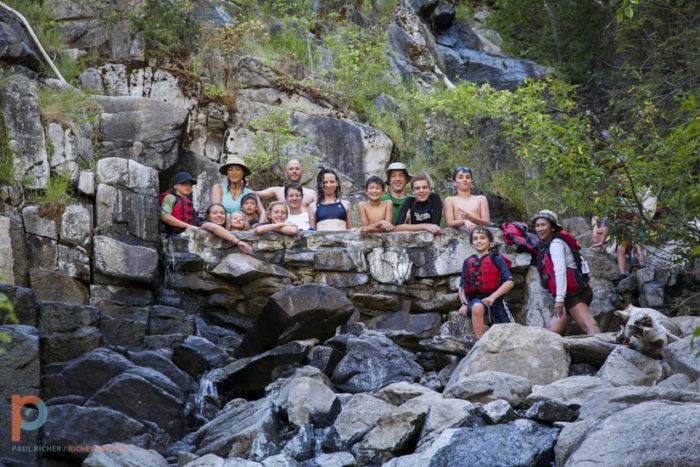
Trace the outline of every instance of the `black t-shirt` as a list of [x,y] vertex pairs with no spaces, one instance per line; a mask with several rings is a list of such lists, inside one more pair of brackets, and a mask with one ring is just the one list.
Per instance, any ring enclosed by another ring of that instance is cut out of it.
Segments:
[[407,198],[403,203],[399,212],[397,224],[422,224],[429,223],[439,225],[441,220],[442,212],[442,202],[440,196],[434,191],[426,202],[419,202],[414,198]]

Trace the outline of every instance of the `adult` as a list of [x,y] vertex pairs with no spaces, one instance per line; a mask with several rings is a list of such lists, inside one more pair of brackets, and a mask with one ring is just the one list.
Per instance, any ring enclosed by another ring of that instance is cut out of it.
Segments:
[[534,225],[535,231],[541,242],[538,257],[538,269],[543,286],[548,289],[555,300],[553,317],[546,324],[547,329],[561,335],[572,317],[586,334],[596,334],[600,331],[589,309],[592,298],[592,291],[586,279],[589,268],[578,252],[579,248],[572,236],[563,230],[559,224],[556,214],[549,210],[541,210],[530,220]]
[[318,201],[313,203],[309,207],[309,219],[311,228],[320,231],[342,231],[352,229],[352,216],[350,202],[341,199],[341,188],[339,179],[337,175],[332,169],[322,168],[319,172],[317,178]]
[[206,211],[206,219],[207,221],[202,224],[201,229],[206,230],[224,239],[229,241],[238,247],[243,253],[252,255],[253,251],[251,245],[239,239],[233,235],[227,230],[226,225],[227,216],[225,208],[222,204],[216,203],[209,206]]
[[[294,182],[301,184],[301,179],[304,172],[301,163],[296,159],[292,159],[285,165],[284,174],[289,184]],[[281,202],[285,202],[285,187],[279,186],[274,186],[260,191],[256,191],[257,196],[261,199],[265,200],[274,199]],[[303,195],[302,206],[305,211],[308,210],[308,206],[317,200],[317,193],[313,189],[303,188]]]
[[406,193],[406,186],[412,178],[407,168],[403,163],[396,162],[389,165],[386,170],[386,183],[389,187],[389,191],[380,197],[380,201],[391,201],[392,205],[392,224],[399,225],[399,211],[406,198],[412,198],[413,196]]
[[399,225],[396,226],[396,231],[427,231],[440,236],[443,232],[439,226],[442,215],[442,202],[440,197],[437,193],[433,192],[429,178],[423,174],[412,177],[411,184],[413,197],[405,199],[399,211]]
[[285,198],[289,211],[287,221],[297,226],[300,231],[305,231],[310,229],[309,216],[308,212],[302,208],[303,198],[303,188],[298,182],[292,182],[284,187],[284,192]]
[[[227,215],[241,210],[241,202],[244,195],[253,192],[247,186],[247,178],[252,172],[242,159],[236,156],[230,156],[223,165],[219,169],[220,174],[225,175],[226,179],[212,187],[210,198],[210,204],[221,204],[225,207]],[[265,210],[259,200],[257,202],[257,210],[259,217],[259,222],[265,222],[266,218]]]
[[471,167],[461,166],[455,169],[453,173],[453,185],[457,191],[456,196],[447,197],[444,202],[445,220],[446,225],[453,228],[462,229],[470,232],[478,226],[486,226],[490,225],[490,213],[487,198],[482,195],[472,195],[472,189],[473,179]]

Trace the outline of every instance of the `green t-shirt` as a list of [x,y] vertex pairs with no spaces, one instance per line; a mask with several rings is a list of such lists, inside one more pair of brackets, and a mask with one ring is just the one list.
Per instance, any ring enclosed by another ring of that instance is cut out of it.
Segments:
[[168,214],[172,215],[173,208],[177,200],[176,196],[171,193],[164,197],[161,203],[160,210],[160,215]]
[[397,226],[398,217],[401,206],[406,198],[413,198],[412,194],[402,198],[396,198],[392,196],[390,192],[388,192],[383,194],[380,198],[381,201],[390,200],[392,203],[392,224]]

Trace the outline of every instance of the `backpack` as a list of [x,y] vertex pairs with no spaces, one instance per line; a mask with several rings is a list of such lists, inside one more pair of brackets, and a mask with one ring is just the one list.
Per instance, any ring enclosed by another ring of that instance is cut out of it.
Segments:
[[540,244],[541,242],[535,233],[529,231],[528,226],[525,222],[507,222],[500,225],[503,235],[503,239],[506,244],[512,244],[516,245],[519,252],[526,252],[536,256],[538,255]]
[[[175,196],[176,200],[171,213],[172,216],[181,221],[193,225],[198,225],[198,213],[194,207],[191,197],[183,196],[176,194],[175,190],[170,190],[160,194],[159,199],[159,203],[162,204],[163,200],[166,196],[171,194]],[[174,234],[183,232],[185,229],[173,227],[163,223],[163,230],[169,234]]]
[[509,270],[511,267],[511,263],[509,259],[492,252],[482,258],[475,254],[467,258],[464,262],[462,270],[462,279],[465,291],[468,296],[492,294],[502,284],[500,272],[495,263],[495,257],[500,256],[504,261]]
[[[566,231],[562,230],[554,234],[552,240],[558,238],[564,241],[572,252],[576,264],[576,268],[567,268],[566,273],[566,296],[573,295],[579,292],[588,285],[589,278],[589,274],[584,271],[584,261],[580,254],[580,247],[574,237]],[[542,285],[554,297],[556,297],[556,283],[553,262],[551,258],[550,249],[551,242],[541,245],[538,255],[538,260],[537,265]]]

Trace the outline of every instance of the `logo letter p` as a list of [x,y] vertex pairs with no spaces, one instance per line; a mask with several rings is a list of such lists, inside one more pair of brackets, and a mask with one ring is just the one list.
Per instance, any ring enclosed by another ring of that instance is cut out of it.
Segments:
[[[43,426],[47,419],[47,407],[39,397],[32,395],[26,396],[12,395],[11,401],[12,405],[12,417],[11,438],[12,442],[20,442],[20,430],[29,431],[36,430]],[[25,406],[30,404],[36,406],[39,412],[37,418],[32,421],[26,421],[22,418],[21,409]]]

